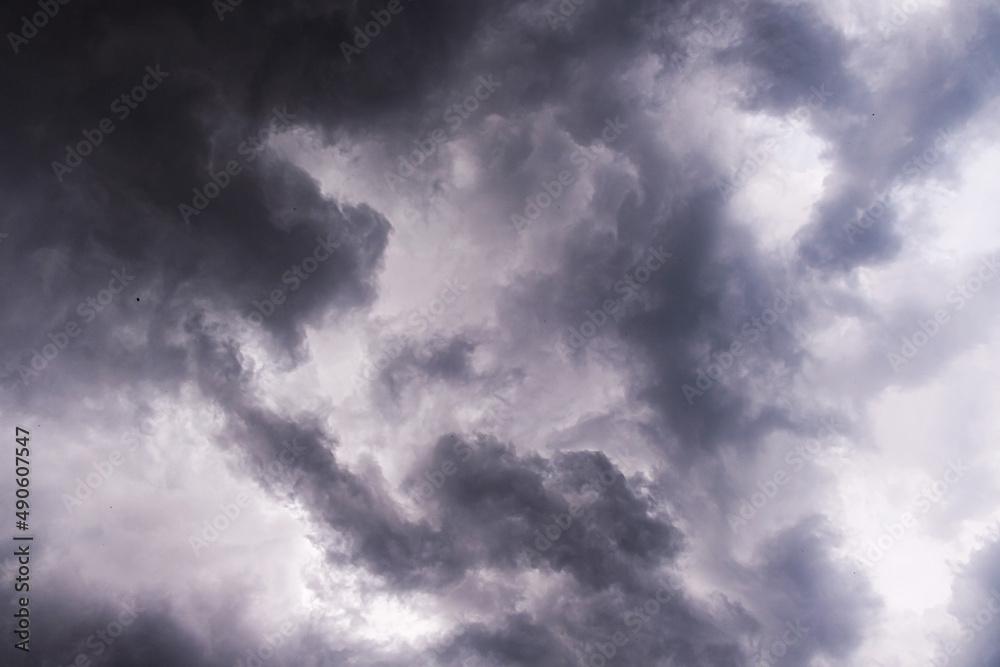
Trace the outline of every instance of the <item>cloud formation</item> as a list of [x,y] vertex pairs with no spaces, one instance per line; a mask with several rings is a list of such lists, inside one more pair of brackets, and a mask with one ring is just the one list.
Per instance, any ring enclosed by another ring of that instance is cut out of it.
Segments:
[[[300,1],[269,7],[230,2],[40,2],[2,9],[9,49],[0,84],[9,93],[0,140],[3,415],[31,433],[31,604],[20,602],[17,554],[2,561],[6,618],[30,608],[30,652],[5,644],[5,664],[188,665],[747,665],[978,664],[998,655],[995,461],[995,284],[983,276],[996,257],[995,187],[1000,14],[993,3],[728,0]],[[894,522],[929,492],[936,500],[897,536]],[[964,473],[941,494],[933,486],[955,459]],[[14,470],[0,484],[6,508],[17,500]]]

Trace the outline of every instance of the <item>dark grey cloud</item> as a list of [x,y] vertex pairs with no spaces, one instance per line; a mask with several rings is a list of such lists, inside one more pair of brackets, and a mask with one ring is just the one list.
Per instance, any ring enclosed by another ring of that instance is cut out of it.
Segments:
[[[124,588],[150,606],[93,664],[233,664],[261,645],[262,608],[286,607],[290,628],[269,664],[405,665],[420,655],[437,665],[745,665],[771,649],[775,664],[878,662],[892,650],[879,625],[900,612],[883,601],[887,579],[839,554],[862,520],[840,505],[839,477],[904,485],[866,458],[894,451],[898,393],[927,386],[991,338],[987,290],[901,374],[884,364],[886,352],[949,299],[925,297],[967,264],[904,284],[913,245],[928,242],[931,207],[910,189],[971,187],[965,160],[991,131],[984,119],[996,103],[1000,17],[988,2],[920,9],[890,41],[876,30],[880,7],[836,8],[822,3],[563,0],[559,2],[297,2],[271,7],[211,3],[68,3],[6,57],[0,150],[2,319],[4,412],[35,423],[46,472],[38,474],[39,526],[36,650],[23,664],[68,664],[112,618]],[[832,416],[844,425],[810,470],[754,524],[754,538],[732,535],[724,517],[754,480],[774,473],[774,456],[815,433],[817,421]],[[96,491],[86,513],[62,516],[59,495],[111,454],[104,435],[160,412],[171,416],[153,436],[169,443]],[[239,489],[256,499],[205,554],[172,551],[215,508],[209,499]],[[957,578],[948,614],[960,618],[976,612],[996,582],[987,545]],[[469,291],[417,328],[408,317],[457,265]],[[720,197],[719,184],[763,149],[767,159],[732,199]],[[436,147],[401,188],[385,179],[437,132]],[[962,660],[996,659],[995,632],[987,628],[965,646]],[[0,24],[18,32],[39,5],[16,3],[0,11]],[[794,118],[797,131],[781,149],[766,149],[771,124]],[[956,532],[920,528],[912,540],[957,541]],[[949,511],[972,508],[972,481]],[[308,561],[309,540],[319,542],[320,559]],[[794,496],[819,505],[788,509]],[[243,588],[230,577],[257,574]]]
[[849,564],[838,562],[829,554],[839,539],[824,517],[815,516],[804,519],[763,546],[760,555],[762,566],[758,572],[760,589],[757,594],[765,597],[770,613],[794,622],[800,621],[805,634],[799,644],[789,648],[790,659],[804,663],[811,654],[821,653],[837,660],[844,660],[859,646],[872,622],[876,621],[879,604],[866,579],[858,576]]
[[956,664],[964,665],[983,664],[995,660],[1000,652],[1000,623],[997,623],[1000,612],[1000,573],[997,566],[997,541],[991,541],[975,551],[969,561],[963,565],[952,587],[952,596],[948,611],[959,623],[957,632],[951,632],[939,640],[934,656],[939,662],[943,656],[955,660]]

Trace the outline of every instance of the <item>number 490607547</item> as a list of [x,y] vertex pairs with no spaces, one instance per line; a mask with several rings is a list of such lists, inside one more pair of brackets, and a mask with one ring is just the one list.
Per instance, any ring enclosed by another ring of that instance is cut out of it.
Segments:
[[[24,475],[28,474],[28,460],[20,458],[29,456],[28,442],[30,433],[27,430],[20,427],[16,427],[15,437],[16,441],[20,448],[15,450],[16,461],[19,466],[23,462],[24,466],[17,469],[20,476],[20,470],[25,470]],[[16,515],[19,519],[26,522],[28,515],[28,503],[26,496],[22,496],[18,493],[18,498],[15,504],[17,510]],[[26,486],[19,482],[18,486]],[[23,478],[27,483],[27,477]],[[23,430],[24,436],[20,435]],[[18,488],[18,492],[22,490]]]

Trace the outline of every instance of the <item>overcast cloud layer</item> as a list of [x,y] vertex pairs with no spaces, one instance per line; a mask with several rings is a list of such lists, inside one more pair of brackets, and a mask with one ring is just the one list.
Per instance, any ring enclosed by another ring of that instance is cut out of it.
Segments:
[[[14,454],[3,465],[3,664],[53,666],[659,667],[1000,665],[1000,359],[1000,189],[1000,8],[991,0],[292,0],[284,3],[18,0],[0,10],[5,35],[0,133],[0,414],[12,453],[16,426],[30,431],[30,531],[16,530]],[[30,592],[18,592],[17,537],[31,534]],[[30,597],[30,652],[14,648],[22,595]]]

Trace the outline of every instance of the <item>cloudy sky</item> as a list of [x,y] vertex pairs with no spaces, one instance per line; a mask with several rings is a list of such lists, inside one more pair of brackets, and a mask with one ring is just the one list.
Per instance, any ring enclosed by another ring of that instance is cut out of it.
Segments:
[[[2,8],[0,211],[0,411],[11,451],[2,468],[4,664],[52,666],[655,667],[1000,665],[1000,423],[994,415],[1000,396],[1000,189],[1000,10],[994,0],[341,0],[160,2],[17,0]],[[28,530],[16,529],[16,427],[28,430]],[[20,537],[30,536],[30,592],[18,587]],[[30,612],[30,651],[14,647],[23,597]]]

